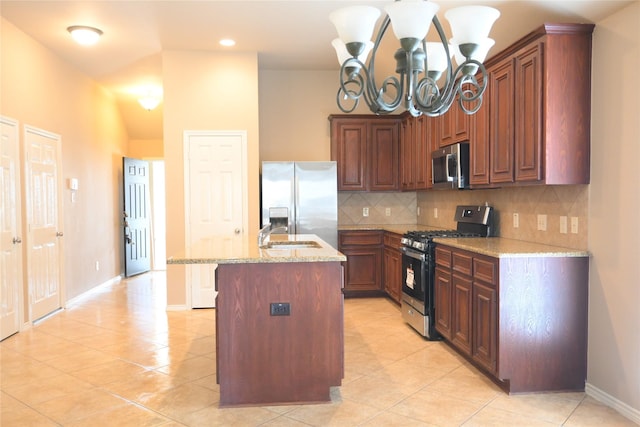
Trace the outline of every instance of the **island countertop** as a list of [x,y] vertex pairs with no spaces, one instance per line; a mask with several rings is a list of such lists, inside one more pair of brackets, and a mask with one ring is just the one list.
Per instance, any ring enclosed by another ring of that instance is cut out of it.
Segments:
[[310,241],[315,242],[321,247],[317,248],[308,248],[304,247],[292,249],[272,248],[259,248],[256,236],[241,236],[237,237],[215,236],[200,240],[180,253],[173,255],[167,259],[167,264],[226,264],[259,263],[315,262],[339,262],[346,261],[346,256],[315,235],[309,234],[288,235],[280,234],[271,234],[264,243],[275,242],[305,242]]

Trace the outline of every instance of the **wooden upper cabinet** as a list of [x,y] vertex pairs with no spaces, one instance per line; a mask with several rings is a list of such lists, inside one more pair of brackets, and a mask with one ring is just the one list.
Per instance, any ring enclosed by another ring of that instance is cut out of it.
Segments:
[[542,135],[542,119],[543,115],[542,106],[542,55],[543,45],[536,43],[515,56],[515,98],[517,102],[515,106],[515,120],[516,126],[515,143],[515,181],[538,181],[542,179],[542,172],[541,151],[543,146]]
[[400,175],[399,171],[400,159],[399,135],[400,131],[398,118],[355,115],[349,116],[333,115],[329,117],[331,125],[331,159],[337,161],[338,169],[338,191],[396,191],[400,189]]
[[[488,104],[487,119],[481,116],[472,120],[470,140],[478,145],[471,161],[471,187],[535,184],[559,185],[566,184],[588,184],[590,180],[591,38],[594,26],[590,24],[545,24],[486,62],[489,79],[488,94],[483,101]],[[486,159],[480,151],[483,137],[487,138],[489,178],[485,175]],[[484,122],[489,129],[481,129]]]
[[514,176],[513,172],[514,140],[514,87],[515,83],[513,59],[508,59],[494,68],[489,73],[489,82],[491,89],[489,100],[490,117],[489,122],[490,182],[495,183],[508,183],[513,182]]
[[400,153],[399,146],[400,142],[399,137],[399,119],[372,119],[369,124],[369,132],[370,140],[368,147],[370,150],[370,157],[369,190],[374,191],[396,191],[400,189],[399,178],[399,167]]
[[469,140],[469,135],[470,117],[459,105],[458,101],[459,95],[456,95],[456,98],[448,111],[438,118],[440,134],[439,147],[442,147]]
[[431,146],[432,140],[431,133],[431,129],[434,119],[425,116],[413,117],[407,114],[402,120],[401,129],[401,137],[400,154],[401,162],[400,167],[401,185],[401,189],[405,191],[410,190],[425,190],[431,187]]
[[[470,179],[471,186],[478,185],[488,185],[490,181],[490,174],[489,169],[490,165],[489,154],[489,110],[488,101],[490,98],[491,86],[487,84],[483,98],[483,102],[478,111],[470,117]],[[478,81],[482,84],[482,78]]]

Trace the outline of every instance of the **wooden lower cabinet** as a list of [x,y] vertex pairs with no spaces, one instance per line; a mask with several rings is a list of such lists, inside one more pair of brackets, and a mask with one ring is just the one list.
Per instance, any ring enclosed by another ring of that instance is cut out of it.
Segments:
[[510,393],[554,391],[584,391],[586,375],[588,282],[589,257],[529,256],[519,254],[497,258],[438,243],[436,248],[435,297],[436,329],[452,346]]
[[338,250],[346,256],[343,292],[345,296],[384,296],[382,284],[383,246],[383,238],[384,232],[380,230],[338,231]]
[[384,290],[391,299],[400,304],[401,300],[402,286],[402,256],[400,251],[401,245],[401,235],[390,232],[384,232],[384,257],[383,270]]

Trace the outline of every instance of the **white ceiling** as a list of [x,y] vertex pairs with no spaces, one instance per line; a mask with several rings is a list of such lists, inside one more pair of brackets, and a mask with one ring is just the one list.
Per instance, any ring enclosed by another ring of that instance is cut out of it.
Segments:
[[[117,98],[131,139],[162,139],[162,106],[151,112],[144,111],[136,102],[135,90],[148,85],[161,85],[162,66],[160,53],[164,50],[193,50],[220,51],[224,49],[217,41],[228,36],[238,42],[232,50],[238,52],[258,52],[259,69],[334,70],[338,72],[338,63],[330,43],[337,35],[328,18],[330,12],[345,5],[368,4],[382,8],[390,0],[372,0],[365,2],[354,0],[335,1],[307,0],[272,1],[268,0],[200,1],[159,0],[145,1],[62,1],[0,0],[0,14],[6,19],[75,67],[112,91]],[[442,12],[463,4],[483,4],[498,8],[502,13],[490,34],[497,42],[488,55],[498,52],[545,22],[579,22],[594,23],[637,0],[574,0],[566,1],[544,0],[527,1],[519,0],[443,1],[437,1],[440,6],[439,16],[447,34],[449,29]],[[92,48],[82,47],[72,41],[65,29],[72,25],[87,25],[100,28],[104,33],[99,43]],[[396,49],[391,31],[386,37],[389,53]]]

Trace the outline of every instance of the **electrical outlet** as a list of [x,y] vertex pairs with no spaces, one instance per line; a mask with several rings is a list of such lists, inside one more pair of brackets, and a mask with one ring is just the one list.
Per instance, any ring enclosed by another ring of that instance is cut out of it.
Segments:
[[578,232],[578,217],[571,217],[571,233],[573,234],[577,234]]
[[99,261],[95,261],[95,270],[98,271],[99,271],[100,267],[100,265]]
[[547,215],[543,214],[538,214],[537,217],[537,230],[542,231],[546,231],[547,229]]
[[270,306],[270,315],[273,316],[289,316],[290,314],[290,303],[271,303]]
[[437,207],[433,209],[433,212],[434,218],[438,218],[438,211]]
[[567,234],[568,219],[567,216],[560,216],[560,233],[563,234]]
[[387,207],[386,209],[385,207],[385,216],[391,216],[391,208]]
[[363,207],[362,213],[363,217],[368,217],[369,215],[369,208],[367,207]]
[[513,213],[513,228],[519,228],[519,214],[517,213]]

